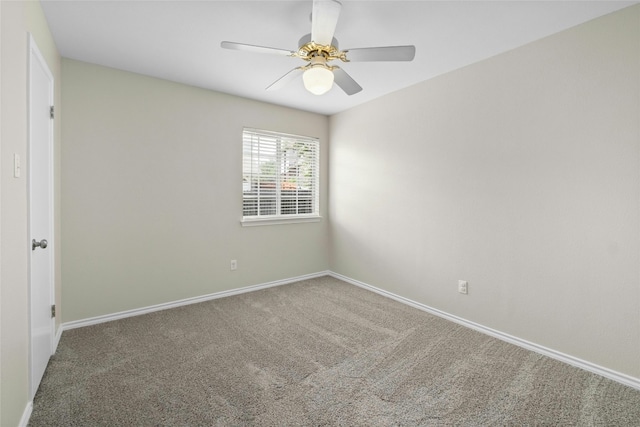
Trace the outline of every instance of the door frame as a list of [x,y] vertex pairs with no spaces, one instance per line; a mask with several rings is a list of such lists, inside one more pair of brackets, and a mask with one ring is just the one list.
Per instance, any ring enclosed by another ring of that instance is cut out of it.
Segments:
[[[28,69],[27,84],[28,88],[27,117],[27,131],[28,135],[27,152],[27,212],[28,216],[27,223],[27,233],[29,300],[28,310],[29,314],[29,384],[30,400],[34,397],[38,387],[33,384],[34,369],[33,362],[34,358],[32,344],[33,337],[32,312],[32,293],[33,287],[31,274],[32,268],[31,227],[31,199],[32,195],[31,180],[31,156],[32,152],[31,127],[31,75],[34,59],[38,62],[51,82],[48,96],[50,105],[54,107],[54,96],[55,80],[46,61],[40,51],[32,35],[28,32]],[[48,221],[50,234],[47,238],[51,249],[48,253],[50,262],[49,269],[50,284],[49,289],[49,305],[55,304],[55,261],[54,198],[54,122],[52,118],[49,122],[49,144],[50,148],[48,152],[49,174],[48,178],[49,196],[49,216]],[[54,354],[55,330],[55,317],[51,316],[50,325],[50,343],[49,347],[50,355]]]

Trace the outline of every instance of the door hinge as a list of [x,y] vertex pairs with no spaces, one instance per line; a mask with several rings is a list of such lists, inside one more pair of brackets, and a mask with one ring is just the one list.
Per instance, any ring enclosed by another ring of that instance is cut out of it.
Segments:
[[55,304],[53,305],[51,305],[51,316],[53,319],[56,315],[56,308]]
[[53,119],[54,119],[54,106],[51,106],[50,109],[50,118]]

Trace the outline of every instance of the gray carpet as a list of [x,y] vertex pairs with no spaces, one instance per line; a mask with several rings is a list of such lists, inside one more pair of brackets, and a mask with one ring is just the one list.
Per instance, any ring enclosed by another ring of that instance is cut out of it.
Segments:
[[64,332],[55,356],[51,360],[35,400],[29,426],[441,426],[520,425],[640,426],[640,391],[506,343],[329,277],[325,277]]

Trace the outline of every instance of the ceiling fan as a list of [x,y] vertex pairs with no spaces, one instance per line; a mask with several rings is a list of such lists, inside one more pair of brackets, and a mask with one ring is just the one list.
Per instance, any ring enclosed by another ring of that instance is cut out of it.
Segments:
[[277,90],[302,75],[304,85],[307,90],[316,95],[322,95],[331,89],[334,82],[348,95],[353,95],[361,91],[362,87],[340,67],[327,63],[338,59],[344,62],[389,61],[412,61],[415,56],[415,46],[411,45],[348,49],[343,51],[339,50],[337,40],[333,37],[337,24],[342,4],[335,0],[314,0],[311,18],[312,22],[311,33],[302,37],[299,42],[299,47],[297,51],[225,41],[221,42],[221,47],[227,49],[294,57],[304,60],[307,64],[293,69],[266,88],[268,90]]

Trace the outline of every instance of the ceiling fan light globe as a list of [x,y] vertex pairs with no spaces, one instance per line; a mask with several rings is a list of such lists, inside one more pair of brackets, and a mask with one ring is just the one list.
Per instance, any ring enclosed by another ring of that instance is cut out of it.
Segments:
[[305,88],[310,92],[316,95],[321,95],[329,91],[332,87],[334,80],[334,76],[332,71],[324,67],[312,67],[305,71],[303,75],[303,80]]

